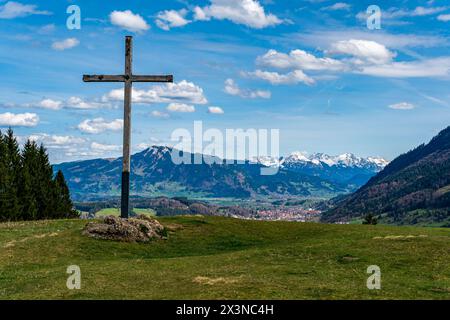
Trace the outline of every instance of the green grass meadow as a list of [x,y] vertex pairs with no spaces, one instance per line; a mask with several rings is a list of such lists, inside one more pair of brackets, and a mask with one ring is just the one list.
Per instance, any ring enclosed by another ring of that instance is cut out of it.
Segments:
[[[80,234],[87,220],[65,220],[7,223],[0,224],[0,299],[450,299],[450,229],[430,228],[354,225],[331,225],[311,223],[251,221],[219,217],[180,216],[157,218],[170,230],[168,239],[144,244],[115,242],[91,239]],[[67,277],[66,268],[71,265],[78,265],[81,269],[81,290],[69,290],[66,286]],[[381,269],[381,290],[369,290],[366,286],[368,265],[378,265]]]

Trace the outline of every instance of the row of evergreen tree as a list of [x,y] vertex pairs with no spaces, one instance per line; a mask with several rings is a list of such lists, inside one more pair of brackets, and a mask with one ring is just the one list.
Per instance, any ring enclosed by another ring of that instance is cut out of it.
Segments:
[[48,155],[43,145],[38,146],[36,142],[28,140],[21,150],[12,130],[10,128],[4,135],[0,130],[0,221],[10,221],[67,218],[77,217],[77,214],[73,207],[69,191],[64,176],[60,170],[54,177],[52,166],[50,165]]

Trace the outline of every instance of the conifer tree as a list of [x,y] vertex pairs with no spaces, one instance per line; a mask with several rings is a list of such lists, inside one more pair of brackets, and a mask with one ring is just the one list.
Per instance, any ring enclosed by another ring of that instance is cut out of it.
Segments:
[[35,189],[37,192],[36,196],[37,202],[39,209],[40,214],[42,218],[47,219],[56,218],[56,214],[55,212],[56,208],[55,189],[53,178],[52,168],[49,162],[48,156],[45,149],[42,143],[38,149],[36,165],[38,169],[38,178],[35,183]]
[[22,152],[20,152],[18,143],[10,128],[5,135],[0,130],[0,221],[32,220],[43,219],[68,218],[78,217],[73,207],[68,187],[62,172],[58,172],[54,178],[53,174],[53,169],[49,161],[48,155],[43,145],[39,146],[33,141],[28,140],[24,146]]
[[6,220],[7,216],[7,207],[6,203],[7,199],[7,175],[6,156],[7,150],[3,134],[0,130],[0,220]]
[[76,216],[76,212],[73,208],[73,204],[70,197],[70,192],[63,174],[61,170],[58,170],[55,178],[55,182],[57,206],[56,212],[59,217],[63,217],[70,218]]
[[22,216],[24,220],[34,220],[40,218],[39,213],[35,187],[40,184],[37,163],[38,149],[36,143],[29,140],[25,144],[22,153],[22,171],[21,175],[22,177],[19,191],[19,196],[22,206]]
[[378,223],[378,219],[372,214],[370,213],[365,216],[363,221],[362,224],[375,225]]
[[6,149],[5,155],[6,161],[5,190],[6,197],[5,202],[5,211],[9,216],[9,220],[20,220],[20,204],[18,194],[19,188],[21,160],[20,159],[19,147],[16,139],[11,128],[10,127],[4,137],[4,141]]

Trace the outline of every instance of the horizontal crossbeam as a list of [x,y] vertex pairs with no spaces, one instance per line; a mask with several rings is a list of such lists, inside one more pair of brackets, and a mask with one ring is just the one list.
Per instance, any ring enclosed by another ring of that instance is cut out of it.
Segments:
[[125,82],[129,80],[132,82],[173,82],[173,75],[132,75],[130,80],[130,77],[125,75],[83,75],[83,81],[86,82]]
[[133,82],[168,82],[172,83],[173,81],[173,76],[171,75],[132,75],[131,80]]

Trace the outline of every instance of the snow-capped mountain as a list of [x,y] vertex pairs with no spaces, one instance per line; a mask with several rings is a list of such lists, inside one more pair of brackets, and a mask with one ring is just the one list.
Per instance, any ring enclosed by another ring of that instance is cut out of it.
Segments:
[[256,161],[265,166],[275,166],[280,167],[289,171],[316,176],[334,182],[349,184],[357,188],[367,182],[373,176],[384,168],[389,162],[383,158],[377,157],[366,157],[368,158],[359,157],[351,153],[346,153],[339,155],[333,156],[323,153],[316,153],[310,154],[306,152],[293,152],[288,156],[283,158],[259,157]]
[[309,163],[315,165],[321,166],[326,165],[330,167],[335,166],[349,167],[368,168],[374,169],[379,171],[383,169],[389,162],[383,158],[377,157],[366,157],[368,158],[359,157],[351,153],[346,153],[339,155],[335,156],[331,156],[323,153],[317,153],[309,154],[305,152],[294,152],[283,160],[281,164]]
[[326,165],[330,167],[335,166],[349,167],[370,168],[381,170],[390,162],[380,157],[366,157],[368,158],[359,157],[351,153],[346,153],[336,156],[332,156],[322,153],[317,153],[309,154],[306,152],[294,152],[284,158],[275,158],[266,156],[257,158],[257,162],[265,166],[287,166],[295,164],[308,164],[318,166],[322,166]]

